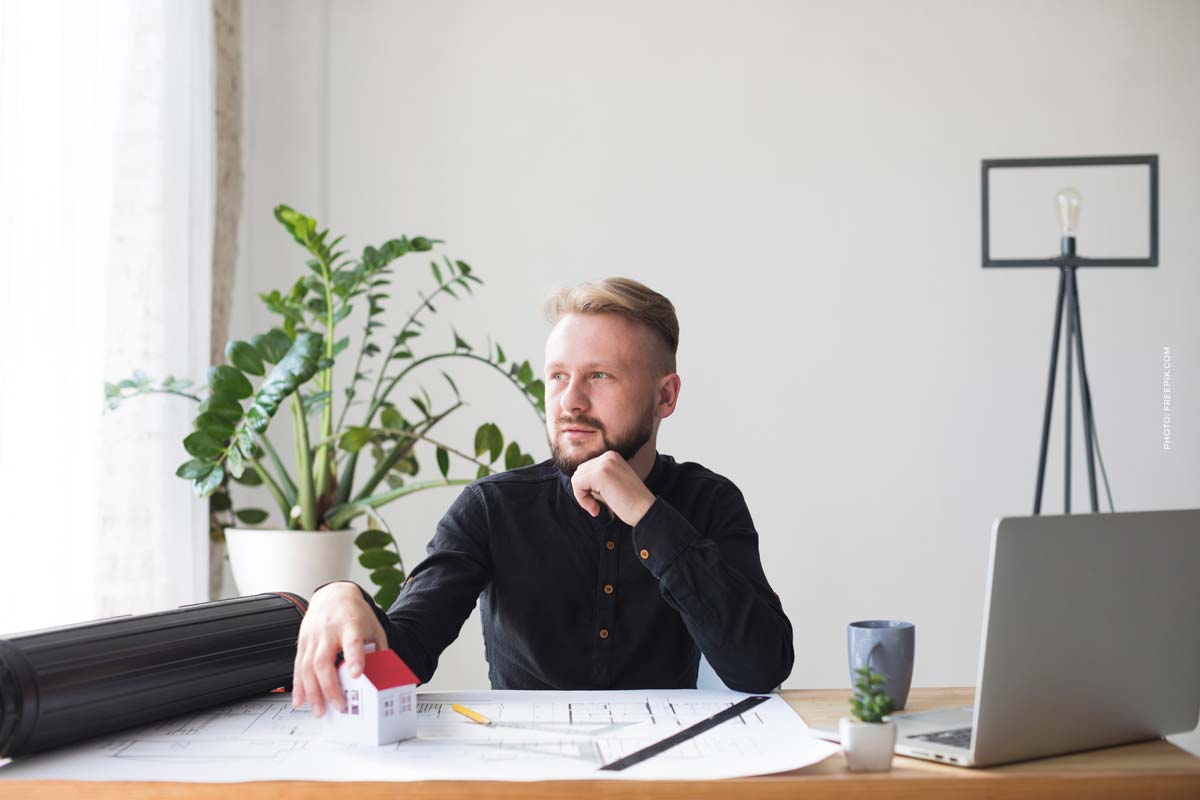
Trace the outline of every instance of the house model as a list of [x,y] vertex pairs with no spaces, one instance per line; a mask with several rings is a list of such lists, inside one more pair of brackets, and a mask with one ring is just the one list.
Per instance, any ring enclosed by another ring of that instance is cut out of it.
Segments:
[[416,737],[416,687],[418,679],[406,664],[391,649],[366,652],[363,674],[357,678],[351,678],[345,661],[338,667],[338,677],[345,696],[346,710],[340,713],[331,707],[325,717],[325,735],[337,740],[361,744],[382,745]]

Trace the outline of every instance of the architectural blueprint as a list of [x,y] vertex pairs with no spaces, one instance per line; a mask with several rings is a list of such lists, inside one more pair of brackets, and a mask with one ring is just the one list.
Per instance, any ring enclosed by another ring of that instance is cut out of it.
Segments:
[[[0,780],[44,779],[232,782],[260,780],[402,781],[419,780],[692,779],[737,777],[791,770],[823,760],[839,747],[813,737],[799,716],[778,696],[672,749],[619,773],[598,771],[601,766],[665,738],[746,698],[740,693],[690,690],[599,691],[595,692],[503,691],[418,693],[418,738],[380,747],[344,744],[323,737],[324,721],[311,716],[307,708],[292,710],[289,695],[272,694],[91,740],[78,745],[24,758],[0,767]],[[491,719],[490,727],[477,724],[450,710],[452,703],[461,703]]]

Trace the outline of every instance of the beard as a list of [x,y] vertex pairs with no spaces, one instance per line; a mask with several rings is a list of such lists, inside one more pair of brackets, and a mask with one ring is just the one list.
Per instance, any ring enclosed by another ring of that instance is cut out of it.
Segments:
[[610,438],[606,426],[597,419],[586,415],[560,416],[555,422],[555,428],[559,430],[568,425],[581,425],[597,430],[602,442],[590,450],[561,444],[559,435],[548,431],[548,439],[554,464],[566,475],[572,476],[580,465],[609,451],[615,451],[628,462],[653,436],[654,408],[652,403],[629,429],[620,435]]

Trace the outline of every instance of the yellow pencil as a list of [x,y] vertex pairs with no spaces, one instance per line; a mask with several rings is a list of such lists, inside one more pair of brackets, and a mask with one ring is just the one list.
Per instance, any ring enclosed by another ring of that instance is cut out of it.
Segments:
[[456,712],[481,725],[492,725],[491,720],[479,713],[459,704],[452,704],[452,709]]

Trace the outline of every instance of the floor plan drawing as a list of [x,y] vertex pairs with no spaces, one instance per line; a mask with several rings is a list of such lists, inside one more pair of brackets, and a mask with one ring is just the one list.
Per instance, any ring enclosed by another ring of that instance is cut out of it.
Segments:
[[[746,696],[737,693],[688,690],[573,692],[498,691],[418,693],[417,738],[377,747],[340,743],[324,736],[325,722],[304,709],[291,709],[289,695],[273,694],[183,716],[20,760],[0,768],[0,780],[42,778],[106,780],[177,780],[219,782],[258,780],[416,780],[661,779],[733,777],[784,771],[820,761],[838,748],[811,736],[805,724],[778,695],[735,718],[623,772],[598,772],[598,768],[650,745],[732,706]],[[450,709],[457,702],[490,719],[491,725],[477,724]]]

